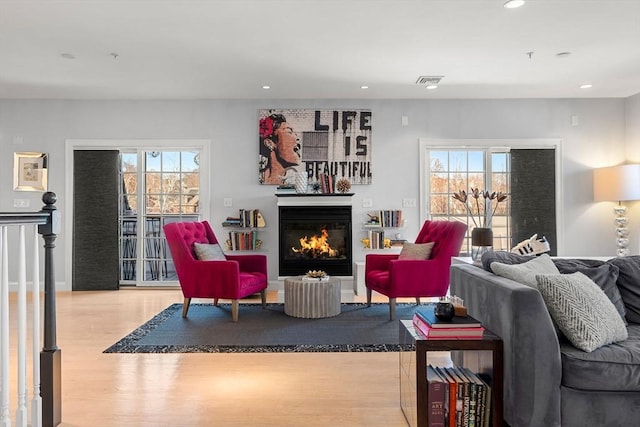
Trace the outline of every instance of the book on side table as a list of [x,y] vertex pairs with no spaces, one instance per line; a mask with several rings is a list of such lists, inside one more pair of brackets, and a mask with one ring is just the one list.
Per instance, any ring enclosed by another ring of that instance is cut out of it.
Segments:
[[439,319],[435,316],[433,307],[415,309],[413,317],[413,324],[426,338],[483,338],[484,329],[478,320],[468,315],[463,317],[456,316],[447,321]]
[[433,306],[428,306],[424,308],[420,307],[415,310],[414,315],[418,316],[432,328],[467,328],[482,327],[481,323],[476,319],[469,315],[463,317],[457,316],[453,317],[452,319],[447,321],[438,319],[435,315]]

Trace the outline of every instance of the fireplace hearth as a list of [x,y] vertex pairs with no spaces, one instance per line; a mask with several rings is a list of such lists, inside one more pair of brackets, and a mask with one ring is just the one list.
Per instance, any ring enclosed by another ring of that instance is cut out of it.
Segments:
[[324,206],[279,206],[279,276],[286,276],[302,275],[311,270],[324,270],[328,275],[343,276],[352,276],[352,214],[351,206]]

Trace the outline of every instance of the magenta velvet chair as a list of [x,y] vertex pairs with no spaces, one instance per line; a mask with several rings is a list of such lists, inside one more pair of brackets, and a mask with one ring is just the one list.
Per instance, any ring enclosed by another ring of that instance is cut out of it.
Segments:
[[365,265],[365,284],[367,288],[367,305],[371,304],[372,290],[389,297],[390,317],[392,321],[395,317],[395,306],[397,297],[415,297],[419,305],[421,297],[437,297],[446,295],[449,285],[451,258],[458,255],[467,229],[467,224],[455,221],[426,221],[414,242],[423,243],[435,242],[430,258],[426,260],[420,260],[398,259],[399,254],[367,254]]
[[174,263],[184,297],[182,317],[186,317],[192,298],[213,298],[216,306],[219,299],[232,299],[232,320],[237,323],[239,299],[260,292],[263,308],[266,304],[266,289],[268,284],[267,265],[267,259],[265,255],[254,254],[244,255],[225,255],[226,260],[214,260],[208,261],[198,260],[194,251],[194,242],[211,244],[219,243],[207,220],[202,222],[181,222],[169,223],[164,226],[164,232]]

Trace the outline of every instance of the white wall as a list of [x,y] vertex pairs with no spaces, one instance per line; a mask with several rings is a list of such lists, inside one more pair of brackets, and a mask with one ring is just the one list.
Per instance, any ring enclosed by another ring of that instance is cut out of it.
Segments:
[[[257,183],[257,109],[270,108],[371,109],[373,129],[372,150],[373,184],[354,186],[354,243],[356,259],[364,257],[359,240],[359,223],[370,209],[362,208],[362,198],[373,198],[373,209],[401,209],[403,197],[419,199],[419,171],[418,138],[458,139],[558,138],[563,140],[563,169],[564,198],[562,205],[564,223],[557,225],[564,229],[563,255],[611,255],[615,253],[612,214],[613,203],[592,203],[591,168],[623,163],[633,153],[625,152],[625,135],[633,130],[637,141],[640,116],[640,96],[629,99],[426,100],[273,100],[127,101],[0,100],[0,211],[14,211],[13,198],[28,198],[31,202],[30,212],[42,207],[39,193],[13,192],[12,153],[16,151],[43,151],[49,153],[49,189],[58,194],[58,206],[63,216],[69,214],[67,207],[70,194],[65,194],[65,141],[71,139],[211,139],[211,222],[219,236],[223,233],[220,222],[240,208],[260,208],[263,212],[268,226],[261,236],[268,253],[271,279],[277,278],[277,259],[276,200],[273,186],[262,186]],[[69,243],[69,230],[63,229],[56,252],[56,276],[58,282],[64,281],[63,247]],[[403,236],[409,239],[416,235],[420,225],[418,209],[402,208],[408,224]],[[632,253],[638,253],[639,221],[632,220]],[[222,207],[225,197],[233,198],[233,208]],[[401,116],[408,116],[409,126],[401,126]],[[578,126],[571,126],[571,115],[578,116]],[[535,185],[536,171],[531,172],[531,185]],[[70,289],[70,284],[64,284],[58,289]],[[626,126],[635,120],[636,126]]]
[[[625,141],[626,155],[626,159],[628,163],[640,163],[640,93],[625,99],[626,127]],[[640,201],[626,203],[628,210],[627,215],[630,222],[630,229],[638,230],[640,226]],[[631,233],[631,249],[640,243],[640,233]],[[640,182],[635,184],[640,186]]]

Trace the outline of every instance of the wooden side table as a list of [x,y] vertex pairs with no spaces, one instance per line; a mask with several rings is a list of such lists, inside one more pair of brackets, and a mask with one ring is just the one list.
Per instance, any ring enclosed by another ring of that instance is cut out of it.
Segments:
[[312,280],[303,280],[303,276],[285,278],[284,283],[284,308],[285,314],[293,317],[306,318],[323,318],[337,316],[341,311],[341,283],[339,278],[331,277],[327,280],[314,281]]
[[428,393],[427,374],[428,352],[457,351],[487,351],[491,352],[492,365],[488,372],[481,372],[491,377],[489,383],[492,392],[491,409],[492,427],[503,427],[503,341],[498,337],[486,329],[482,339],[428,339],[413,328],[412,320],[400,320],[399,325],[399,340],[401,347],[399,364],[400,370],[400,402],[402,410],[411,427],[429,427],[428,410]]

